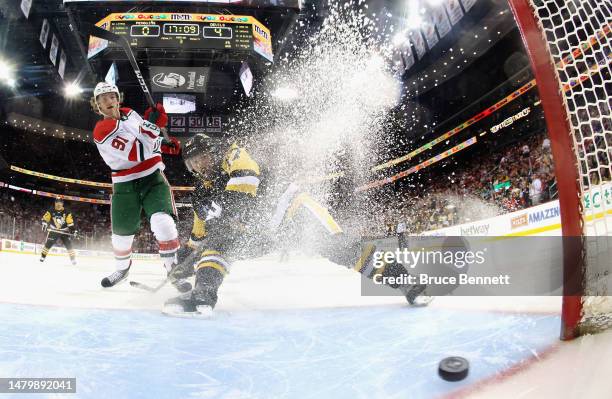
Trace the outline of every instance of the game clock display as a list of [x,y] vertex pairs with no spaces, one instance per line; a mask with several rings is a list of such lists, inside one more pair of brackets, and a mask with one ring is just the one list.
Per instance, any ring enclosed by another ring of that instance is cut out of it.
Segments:
[[253,39],[252,28],[250,24],[246,24],[210,22],[184,23],[153,21],[112,21],[110,28],[111,32],[125,37],[133,47],[166,48],[170,47],[183,48],[194,48],[243,50],[247,51],[253,48]]

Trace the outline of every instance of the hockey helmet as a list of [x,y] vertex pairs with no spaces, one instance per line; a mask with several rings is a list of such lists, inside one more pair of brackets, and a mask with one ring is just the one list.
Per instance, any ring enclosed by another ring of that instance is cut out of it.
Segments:
[[203,155],[208,155],[213,163],[216,161],[220,150],[218,141],[205,134],[196,134],[186,142],[182,149],[182,153],[185,164],[188,170],[193,173],[201,172],[200,171],[196,164],[196,159]]
[[94,98],[97,99],[99,95],[107,93],[116,93],[118,99],[120,97],[120,93],[118,87],[105,81],[103,82],[98,83],[94,89]]

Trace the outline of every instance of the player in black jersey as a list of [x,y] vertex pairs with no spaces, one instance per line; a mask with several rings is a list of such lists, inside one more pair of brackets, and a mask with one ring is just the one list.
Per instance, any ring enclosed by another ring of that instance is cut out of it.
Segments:
[[[318,231],[315,235],[321,238],[313,243],[315,251],[333,262],[354,270],[371,279],[378,273],[383,276],[396,276],[407,271],[403,266],[395,263],[376,268],[374,258],[375,245],[363,245],[358,237],[352,237],[344,233],[327,209],[292,182],[279,198],[271,201],[268,195],[261,196],[261,189],[265,187],[265,174],[244,147],[234,141],[230,146],[200,133],[189,140],[183,148],[183,156],[187,168],[198,180],[192,199],[194,218],[193,228],[189,242],[179,253],[179,265],[169,274],[176,278],[185,278],[196,273],[195,286],[192,291],[167,301],[163,312],[170,314],[209,315],[217,302],[217,292],[233,261],[257,257],[279,248],[277,244],[284,237],[293,237],[292,232],[305,226]],[[401,290],[410,304],[426,305],[431,298],[423,296],[424,285],[411,286],[393,286]]]
[[76,265],[76,261],[75,252],[72,246],[71,238],[76,235],[73,217],[71,213],[64,209],[64,201],[58,198],[55,201],[53,209],[45,213],[42,218],[42,226],[43,232],[47,232],[46,240],[41,253],[40,262],[44,261],[49,251],[58,239],[62,241],[68,252],[70,258],[73,265]]

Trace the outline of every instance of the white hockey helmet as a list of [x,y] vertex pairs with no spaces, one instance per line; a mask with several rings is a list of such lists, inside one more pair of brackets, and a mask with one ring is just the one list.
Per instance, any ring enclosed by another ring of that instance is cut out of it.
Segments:
[[97,101],[97,97],[102,94],[109,93],[115,93],[117,94],[117,98],[121,98],[120,97],[119,89],[114,85],[107,82],[101,82],[96,85],[96,86],[94,90],[94,97]]

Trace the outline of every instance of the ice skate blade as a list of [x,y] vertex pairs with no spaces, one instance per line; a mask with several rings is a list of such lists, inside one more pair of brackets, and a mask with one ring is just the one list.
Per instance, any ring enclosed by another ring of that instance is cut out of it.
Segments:
[[203,305],[197,306],[195,312],[185,312],[180,305],[165,305],[162,310],[162,314],[173,317],[188,318],[207,319],[212,318],[213,314],[213,309],[209,306]]

